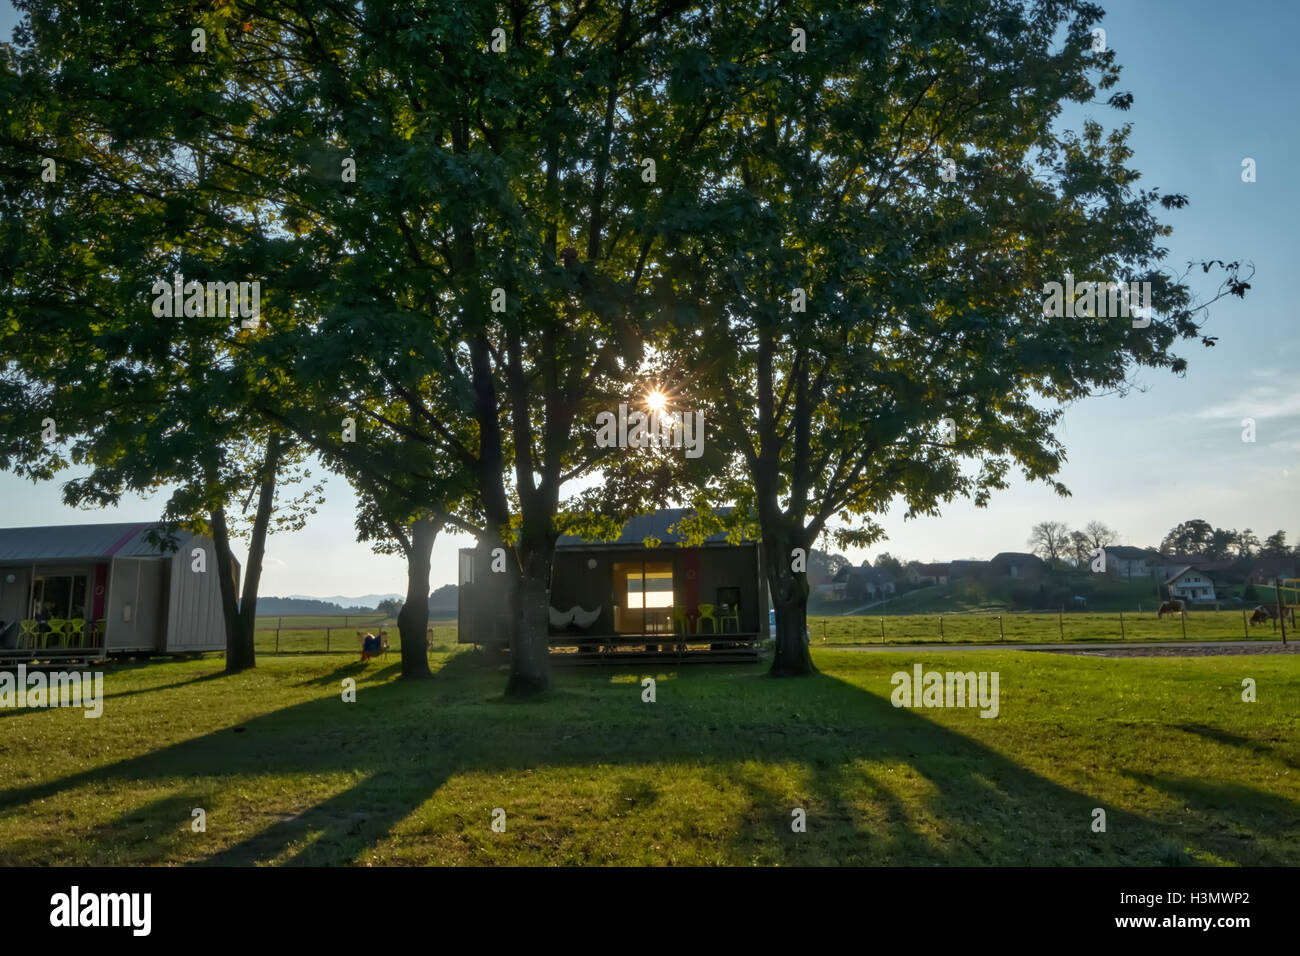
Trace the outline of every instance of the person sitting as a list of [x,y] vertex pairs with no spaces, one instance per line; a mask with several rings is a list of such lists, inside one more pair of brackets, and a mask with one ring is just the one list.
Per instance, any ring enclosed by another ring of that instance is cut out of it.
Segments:
[[367,633],[363,639],[361,660],[366,661],[370,660],[372,656],[379,654],[383,649],[383,638],[372,633]]

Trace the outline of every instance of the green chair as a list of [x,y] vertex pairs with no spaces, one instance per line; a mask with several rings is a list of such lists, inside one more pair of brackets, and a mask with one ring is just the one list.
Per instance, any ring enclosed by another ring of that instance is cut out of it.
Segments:
[[84,634],[85,620],[80,618],[66,620],[65,633],[66,637],[65,646],[71,648],[80,648],[84,646],[85,632]]
[[68,621],[64,619],[51,619],[47,621],[47,631],[45,637],[45,642],[43,646],[46,648],[55,647],[66,647],[65,636],[65,631]]
[[698,604],[698,617],[696,623],[696,633],[703,633],[703,625],[706,620],[710,623],[711,633],[718,634],[718,623],[714,615],[715,607],[713,604],[705,603]]
[[689,633],[689,625],[684,607],[680,605],[673,605],[671,613],[674,633],[684,635]]
[[726,633],[730,624],[733,632],[739,634],[740,630],[740,626],[739,609],[738,605],[724,606],[718,620],[721,632]]
[[25,619],[20,622],[20,636],[18,644],[19,648],[25,647],[30,649],[38,647],[41,639],[39,628],[39,622],[34,619]]
[[673,605],[671,612],[674,635],[684,639],[675,644],[678,652],[684,651],[686,647],[684,640],[690,633],[689,623],[685,608],[680,605]]
[[105,645],[106,623],[106,618],[101,618],[94,621],[91,626],[91,646],[103,648]]

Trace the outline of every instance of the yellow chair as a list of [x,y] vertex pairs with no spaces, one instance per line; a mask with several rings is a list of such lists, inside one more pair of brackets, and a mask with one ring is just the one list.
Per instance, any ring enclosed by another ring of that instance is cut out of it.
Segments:
[[702,626],[707,619],[711,626],[711,633],[718,634],[718,623],[714,615],[715,605],[707,603],[702,603],[698,605],[698,617],[696,623],[696,634],[703,633]]
[[106,618],[100,618],[93,622],[91,628],[91,646],[100,647],[102,648],[105,644],[106,622]]
[[45,636],[45,641],[43,646],[47,648],[54,647],[65,647],[66,645],[64,637],[65,629],[68,623],[66,619],[51,619],[47,621],[47,632]]
[[20,638],[18,643],[18,647],[26,647],[30,649],[38,647],[41,636],[39,630],[39,622],[34,619],[25,619],[20,622]]
[[689,625],[684,607],[679,605],[674,605],[671,610],[674,633],[684,635],[689,634]]
[[76,618],[67,620],[65,630],[66,637],[65,646],[70,648],[74,647],[79,648],[84,647],[84,635],[85,619]]
[[740,630],[739,608],[737,604],[729,607],[725,606],[719,618],[719,622],[722,633],[727,633],[727,624],[731,623],[733,632],[739,634]]

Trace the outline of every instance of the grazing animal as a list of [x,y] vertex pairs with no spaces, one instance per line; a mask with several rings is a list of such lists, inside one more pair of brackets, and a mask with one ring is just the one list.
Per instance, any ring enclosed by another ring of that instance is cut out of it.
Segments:
[[1255,607],[1250,617],[1249,622],[1251,626],[1268,622],[1276,619],[1276,609],[1269,606],[1261,605]]
[[1162,603],[1158,610],[1158,618],[1162,618],[1165,613],[1178,614],[1184,612],[1184,606],[1182,601],[1176,600],[1170,600]]

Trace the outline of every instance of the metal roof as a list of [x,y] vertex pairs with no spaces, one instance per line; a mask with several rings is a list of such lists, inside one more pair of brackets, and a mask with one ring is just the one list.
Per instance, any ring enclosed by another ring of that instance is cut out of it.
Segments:
[[[572,535],[562,535],[557,542],[557,548],[603,547],[622,546],[643,546],[644,539],[651,537],[658,539],[666,546],[685,542],[685,536],[668,531],[670,526],[676,524],[683,516],[694,513],[692,509],[683,508],[661,509],[651,514],[634,517],[624,525],[618,538],[612,541],[588,540]],[[706,538],[704,544],[725,545],[729,543],[724,533],[717,533]],[[720,508],[715,511],[722,515],[728,514],[731,508]]]
[[[0,529],[0,564],[18,564],[35,562],[103,560],[113,557],[158,557],[165,554],[146,540],[146,533],[156,522],[70,525]],[[190,532],[179,530],[175,533],[179,546],[193,537]]]

